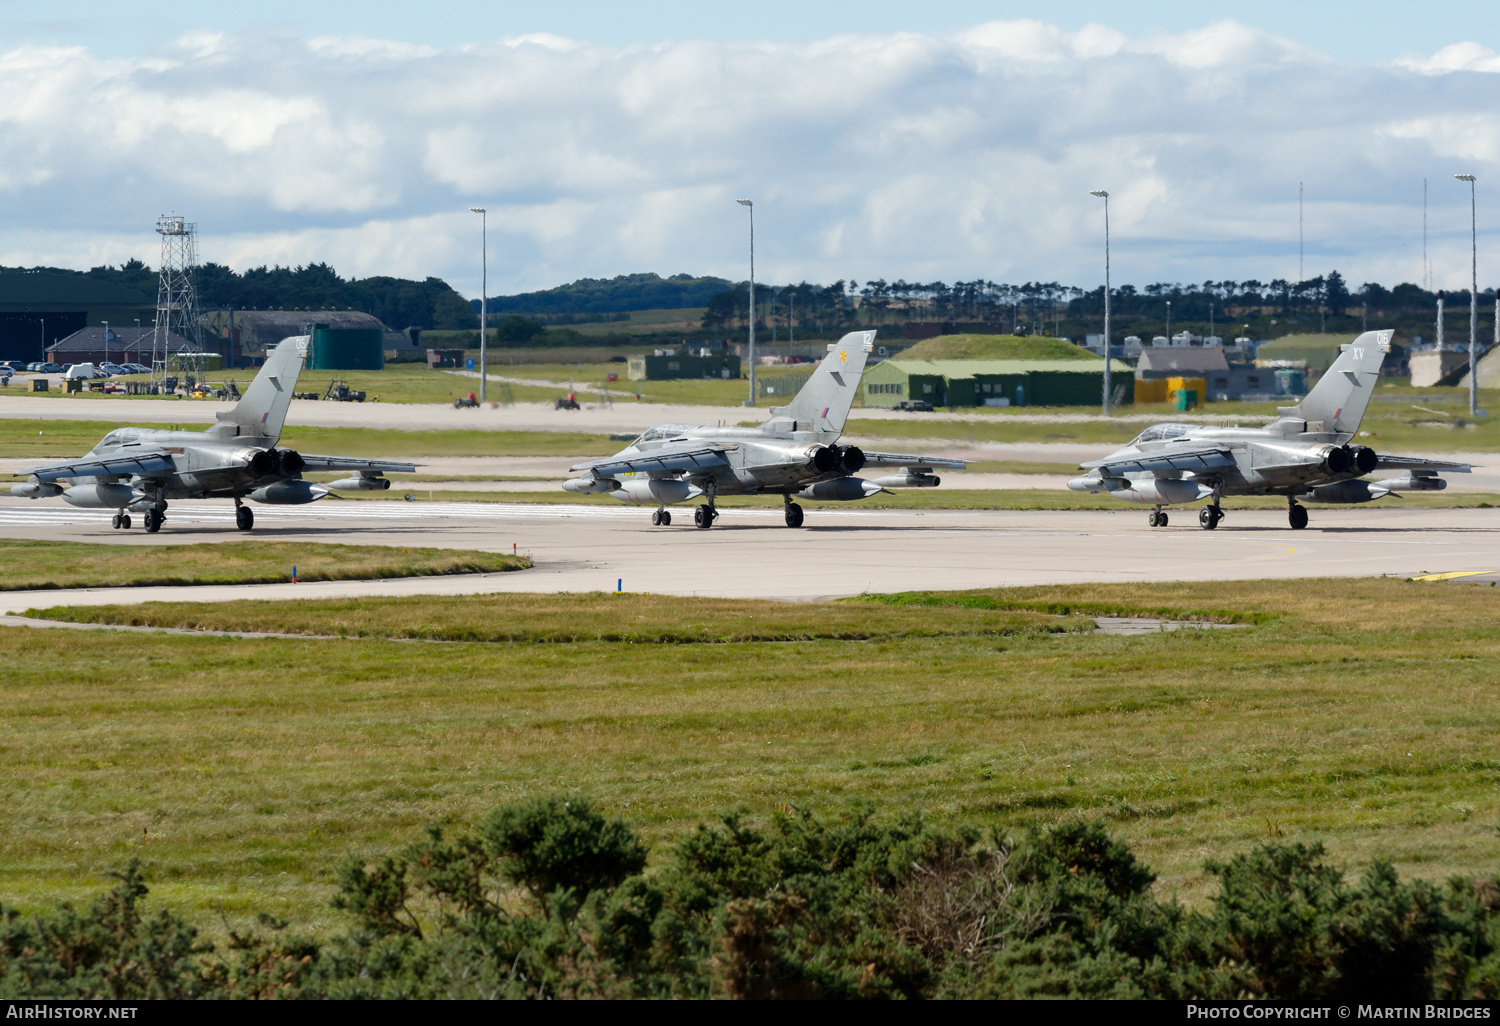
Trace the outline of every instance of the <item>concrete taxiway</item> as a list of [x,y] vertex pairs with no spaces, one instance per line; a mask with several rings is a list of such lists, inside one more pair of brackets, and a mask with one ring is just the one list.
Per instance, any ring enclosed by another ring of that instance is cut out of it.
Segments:
[[535,559],[535,569],[501,574],[350,582],[16,592],[0,595],[0,613],[40,606],[151,601],[213,601],[389,595],[612,591],[813,601],[868,592],[976,588],[1093,581],[1280,579],[1302,577],[1478,573],[1477,581],[1500,569],[1500,511],[1487,509],[1312,509],[1312,526],[1294,533],[1280,510],[1230,511],[1227,521],[1215,532],[1201,531],[1191,511],[1174,511],[1170,528],[1150,530],[1141,511],[916,511],[809,509],[804,529],[786,529],[776,509],[724,510],[716,528],[694,529],[689,509],[677,509],[672,527],[652,528],[647,509],[611,506],[430,502],[325,502],[303,507],[256,507],[256,530],[249,536],[235,530],[229,502],[174,502],[161,534],[111,530],[108,512],[73,509],[56,500],[0,501],[0,536],[134,545],[248,540],[330,542],[519,551]]

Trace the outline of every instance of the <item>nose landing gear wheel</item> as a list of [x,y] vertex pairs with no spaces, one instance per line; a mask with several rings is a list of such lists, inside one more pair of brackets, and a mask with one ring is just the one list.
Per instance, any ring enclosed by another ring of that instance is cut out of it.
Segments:
[[1208,506],[1201,509],[1199,517],[1200,527],[1206,530],[1213,530],[1217,527],[1222,515],[1216,507]]
[[1305,529],[1308,523],[1308,513],[1306,508],[1299,505],[1292,505],[1289,510],[1288,514],[1290,527],[1295,530]]
[[247,507],[242,506],[236,508],[235,513],[237,528],[242,531],[248,531],[252,529],[254,521],[253,510]]
[[802,527],[804,516],[802,508],[797,503],[789,503],[785,508],[785,521],[787,526],[793,528]]
[[706,505],[701,505],[695,508],[694,515],[695,526],[701,529],[707,529],[712,527],[715,516],[715,512],[712,506]]

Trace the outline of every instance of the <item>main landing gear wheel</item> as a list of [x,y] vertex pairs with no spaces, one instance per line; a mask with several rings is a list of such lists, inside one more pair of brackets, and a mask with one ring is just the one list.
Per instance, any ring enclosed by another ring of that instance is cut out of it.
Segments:
[[120,518],[120,526],[122,529],[129,530],[132,525],[132,519],[129,514],[122,514]]
[[239,530],[244,531],[250,531],[253,527],[254,519],[253,510],[247,507],[241,506],[236,508],[235,513],[236,525]]
[[711,528],[716,517],[716,512],[712,506],[706,505],[701,505],[695,508],[694,515],[695,526],[701,529],[706,529]]
[[1157,510],[1148,515],[1148,522],[1151,527],[1167,527],[1169,522],[1168,514],[1164,511]]
[[1290,527],[1295,530],[1305,529],[1308,524],[1308,513],[1306,508],[1294,503],[1289,509],[1288,515]]
[[1199,519],[1200,527],[1205,530],[1213,530],[1218,526],[1219,522],[1222,518],[1222,513],[1216,506],[1207,506],[1200,510]]
[[658,510],[652,512],[652,522],[653,526],[670,526],[671,522],[671,515],[669,511],[663,510]]
[[801,527],[803,523],[804,515],[802,508],[797,503],[788,503],[785,508],[785,521],[787,526],[793,528]]
[[123,514],[117,513],[112,518],[112,527],[115,529],[121,529],[123,525]]
[[164,520],[164,515],[161,511],[149,510],[144,515],[144,525],[147,533],[158,533]]

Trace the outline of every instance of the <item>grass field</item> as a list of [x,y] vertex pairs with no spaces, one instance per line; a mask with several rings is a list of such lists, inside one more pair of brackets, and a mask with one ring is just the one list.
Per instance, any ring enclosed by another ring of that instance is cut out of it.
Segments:
[[[1380,855],[1416,877],[1493,871],[1500,810],[1500,761],[1495,751],[1500,650],[1492,589],[1386,580],[1065,586],[865,599],[821,606],[630,596],[492,596],[451,603],[420,599],[131,608],[166,623],[408,635],[473,630],[512,640],[438,645],[380,640],[273,640],[0,628],[5,735],[0,750],[0,896],[27,909],[95,892],[106,867],[135,854],[152,866],[153,896],[215,932],[263,910],[323,929],[342,921],[325,906],[338,857],[389,852],[431,821],[472,823],[496,803],[541,793],[588,793],[659,841],[736,805],[761,816],[788,803],[831,815],[872,799],[889,815],[918,807],[939,822],[1015,825],[1074,816],[1102,819],[1159,872],[1163,892],[1203,898],[1202,860],[1243,850],[1267,837],[1326,841],[1335,859],[1354,869]],[[1125,637],[1078,633],[1078,616],[1103,612],[1233,618],[1252,626]],[[45,615],[119,617],[121,611],[69,609]]]
[[527,568],[530,560],[507,555],[429,548],[236,541],[204,545],[99,545],[86,543],[0,539],[0,590],[197,584],[290,582],[294,565],[302,581],[374,579],[466,573],[487,573]]

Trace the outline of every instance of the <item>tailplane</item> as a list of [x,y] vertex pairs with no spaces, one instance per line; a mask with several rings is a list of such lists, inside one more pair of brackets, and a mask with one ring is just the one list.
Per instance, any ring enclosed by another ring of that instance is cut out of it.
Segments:
[[875,330],[848,333],[830,347],[825,358],[787,406],[771,408],[772,420],[766,427],[774,431],[814,432],[817,441],[834,442],[842,432],[858,388],[868,354],[873,350]]
[[1355,435],[1378,381],[1385,355],[1390,352],[1393,329],[1366,332],[1342,347],[1342,352],[1298,406],[1279,408],[1280,422],[1305,422],[1305,428],[1298,428],[1297,432],[1344,435],[1343,442]]
[[262,367],[233,408],[217,413],[218,422],[206,432],[211,435],[226,438],[246,436],[269,439],[272,446],[279,439],[298,378],[308,352],[310,336],[294,336],[283,339],[268,355]]

